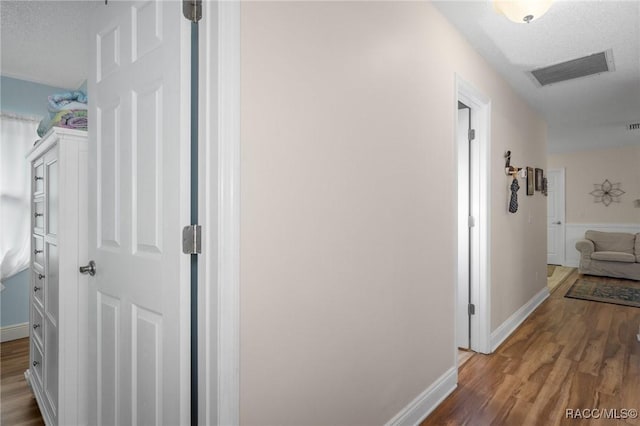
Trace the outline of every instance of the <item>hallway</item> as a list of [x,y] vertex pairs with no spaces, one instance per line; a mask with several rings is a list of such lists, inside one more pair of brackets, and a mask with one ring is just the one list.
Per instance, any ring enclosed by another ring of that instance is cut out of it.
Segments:
[[[458,387],[421,425],[552,425],[577,424],[575,419],[565,418],[567,409],[618,409],[640,409],[640,343],[636,338],[640,321],[640,309],[632,307],[565,298],[565,294],[579,275],[575,272],[549,295],[550,296],[518,329],[514,334],[491,355],[475,354],[460,370]],[[591,419],[588,425],[640,425],[640,418],[619,420]]]

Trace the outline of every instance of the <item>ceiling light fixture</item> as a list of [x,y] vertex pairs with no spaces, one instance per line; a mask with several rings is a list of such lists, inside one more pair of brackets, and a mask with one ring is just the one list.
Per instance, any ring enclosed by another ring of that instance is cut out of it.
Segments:
[[505,16],[510,20],[517,23],[528,23],[541,17],[551,7],[552,0],[493,0],[494,9]]

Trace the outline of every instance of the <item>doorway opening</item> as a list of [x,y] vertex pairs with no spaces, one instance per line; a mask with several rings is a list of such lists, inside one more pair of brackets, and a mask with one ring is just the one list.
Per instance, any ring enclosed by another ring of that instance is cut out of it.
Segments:
[[[471,305],[470,301],[471,289],[472,242],[473,200],[475,198],[472,190],[474,181],[474,175],[472,171],[472,135],[474,130],[471,125],[471,108],[462,102],[458,101],[456,136],[459,166],[458,175],[458,220],[459,224],[458,241],[458,255],[460,260],[458,265],[457,312],[456,340],[459,351],[459,361],[461,365],[463,359],[467,359],[464,352],[470,350],[470,340],[471,336],[470,329]],[[462,261],[466,256],[467,262]]]
[[456,75],[456,125],[455,138],[457,158],[457,268],[455,328],[456,332],[455,345],[456,359],[466,358],[457,350],[491,353],[490,334],[490,290],[489,286],[490,262],[489,220],[490,188],[489,160],[490,146],[490,100]]

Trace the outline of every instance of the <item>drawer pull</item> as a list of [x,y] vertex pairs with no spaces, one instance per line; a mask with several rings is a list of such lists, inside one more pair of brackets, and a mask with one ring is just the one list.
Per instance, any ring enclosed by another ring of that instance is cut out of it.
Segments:
[[39,362],[34,360],[32,363],[33,367],[35,367],[39,365],[41,363]]
[[42,180],[45,178],[41,176],[35,176],[34,179],[36,181]]
[[41,288],[42,287],[34,286],[33,288],[34,292],[36,292],[40,290]]
[[34,331],[35,330],[40,327],[40,324],[34,324],[33,327]]
[[35,249],[34,252],[35,255],[42,253],[43,253],[43,250],[41,250]]
[[39,213],[35,212],[34,215],[35,218],[44,216],[44,214],[43,213]]
[[39,273],[38,275],[38,279],[41,280],[46,276],[44,275]]

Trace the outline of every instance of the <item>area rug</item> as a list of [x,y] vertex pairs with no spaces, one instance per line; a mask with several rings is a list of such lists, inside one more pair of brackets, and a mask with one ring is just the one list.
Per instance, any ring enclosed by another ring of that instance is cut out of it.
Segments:
[[[548,265],[547,287],[552,291],[568,278],[575,269],[576,268],[562,266],[552,265]],[[548,273],[551,272],[551,275]]]
[[565,297],[579,299],[636,307],[640,308],[640,282],[629,280],[599,279],[594,277],[584,278],[576,279],[576,281],[565,295]]

